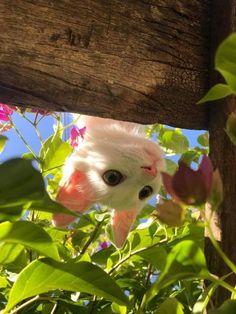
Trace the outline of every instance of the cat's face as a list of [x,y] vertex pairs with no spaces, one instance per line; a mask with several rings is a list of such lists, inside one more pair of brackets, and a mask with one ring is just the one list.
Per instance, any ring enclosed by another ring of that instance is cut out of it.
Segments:
[[[80,144],[78,148],[69,158],[63,171],[63,176],[57,197],[57,201],[61,203],[66,207],[74,211],[83,212],[95,203],[99,203],[113,209],[112,216],[112,226],[114,241],[118,247],[122,247],[135,220],[137,215],[150,198],[158,193],[161,182],[161,172],[165,170],[165,165],[159,145],[145,138],[142,132],[142,128],[131,123],[90,117],[85,124],[89,131],[86,131],[85,140]],[[63,214],[54,214],[53,219],[55,225],[60,226],[65,226],[76,218]]]
[[154,195],[158,193],[161,182],[161,173],[164,169],[164,163],[159,146],[151,141],[137,134],[119,134],[119,137],[115,139],[115,131],[114,134],[105,134],[100,138],[92,136],[89,140],[85,142],[71,158],[73,161],[73,167],[84,172],[87,178],[87,192],[92,204],[96,202],[118,210],[124,210],[132,208],[140,210],[149,199]]

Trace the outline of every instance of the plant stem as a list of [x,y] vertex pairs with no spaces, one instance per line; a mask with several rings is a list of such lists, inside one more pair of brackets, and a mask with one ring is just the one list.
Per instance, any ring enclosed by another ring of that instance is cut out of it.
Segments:
[[93,241],[95,238],[98,231],[100,227],[103,222],[103,220],[101,221],[99,221],[96,226],[94,230],[90,236],[88,240],[85,244],[80,253],[80,255],[83,255],[86,251],[89,246]]
[[36,296],[33,298],[20,305],[19,307],[14,310],[11,311],[10,314],[14,314],[18,312],[18,311],[22,309],[28,305],[32,303],[40,298],[38,294],[37,296]]
[[17,128],[14,123],[11,119],[9,116],[9,118],[13,128],[16,132],[19,137],[23,142],[28,149],[32,154],[35,159],[40,163],[40,159],[37,156],[33,150],[29,145],[20,132]]
[[148,267],[148,271],[146,280],[145,285],[147,288],[150,278],[150,277],[152,274],[152,264],[149,264]]
[[[20,306],[9,312],[9,314],[14,314],[18,313],[18,311],[24,308],[30,304],[34,302],[39,300],[44,301],[54,302],[58,300],[63,300],[65,299],[58,298],[48,297],[44,296],[40,297],[40,295],[38,295],[36,296],[22,304]],[[4,310],[3,313],[5,313]],[[55,305],[53,308],[54,309]]]
[[[43,115],[42,115],[37,122],[36,125],[37,126],[45,116]],[[53,116],[53,115],[52,114],[52,116]]]
[[43,171],[42,170],[42,174],[49,171],[56,169],[61,168],[65,165],[63,164],[53,167],[50,168]]
[[216,278],[212,275],[211,274],[209,278],[206,278],[206,279],[216,283],[221,286],[223,287],[232,293],[236,293],[236,289],[229,284],[223,280],[222,281],[222,277],[223,279],[227,277],[225,276],[218,278],[218,277]]
[[228,258],[224,252],[223,252],[218,243],[215,239],[211,228],[208,220],[206,220],[206,227],[209,233],[209,237],[211,241],[212,244],[218,253],[219,255],[223,260],[228,267],[235,273],[236,273],[236,267],[232,261]]
[[34,125],[35,130],[40,142],[41,146],[43,146],[43,140],[40,132],[38,128],[37,129],[37,125]]
[[40,133],[38,128],[37,127],[38,124],[37,119],[38,117],[38,113],[36,113],[35,119],[33,123],[24,113],[22,115],[24,119],[34,127],[38,137],[40,141],[41,146],[43,146],[43,140]]
[[131,252],[127,255],[117,262],[118,263],[114,265],[108,273],[109,274],[113,273],[118,267],[130,258],[136,254],[143,252],[149,249],[162,244],[166,242],[166,239],[162,240],[161,241],[147,247],[141,248],[135,251]]
[[64,130],[76,124],[79,120],[81,116],[81,115],[78,117],[70,123],[64,126],[61,130]]
[[55,303],[50,313],[50,314],[54,314],[56,310],[57,306],[57,303]]
[[97,296],[94,296],[90,311],[89,313],[92,314],[94,311],[95,306],[97,302]]
[[36,112],[35,117],[33,124],[35,127],[37,124],[38,112]]

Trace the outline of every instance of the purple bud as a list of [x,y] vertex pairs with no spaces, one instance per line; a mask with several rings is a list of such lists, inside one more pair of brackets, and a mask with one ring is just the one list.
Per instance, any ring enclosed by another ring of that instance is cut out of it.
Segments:
[[199,206],[205,203],[210,195],[212,187],[213,168],[210,159],[205,155],[204,155],[201,163],[198,170],[193,170],[186,164],[182,162],[179,164],[179,168],[173,176],[171,176],[165,173],[162,174],[163,179],[163,183],[167,191],[172,197],[176,202],[183,203],[188,205],[192,205]]
[[110,243],[107,241],[102,241],[104,242],[100,242],[99,245],[101,249],[105,249],[109,247]]

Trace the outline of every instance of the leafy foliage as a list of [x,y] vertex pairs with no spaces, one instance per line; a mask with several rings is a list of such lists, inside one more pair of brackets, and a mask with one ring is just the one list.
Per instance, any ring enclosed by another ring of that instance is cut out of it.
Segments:
[[221,73],[227,84],[217,84],[211,88],[208,92],[198,103],[200,104],[209,101],[220,99],[232,94],[236,94],[236,61],[235,57],[236,49],[236,34],[232,34],[224,40],[220,45],[217,50],[215,57],[215,69]]
[[39,259],[29,264],[20,274],[13,286],[10,293],[8,305],[5,310],[7,312],[15,305],[26,298],[47,292],[54,289],[62,289],[70,291],[77,291],[91,293],[101,297],[105,297],[112,301],[125,305],[129,304],[128,300],[122,292],[118,285],[100,268],[97,266],[85,261],[77,262],[70,261],[66,263],[61,263],[53,261],[49,259]]
[[[71,313],[79,312],[84,313],[134,313],[143,309],[148,313],[157,313],[163,310],[182,313],[185,308],[192,308],[194,300],[189,301],[183,291],[189,294],[192,288],[185,283],[191,278],[203,278],[192,268],[191,277],[183,270],[185,266],[180,263],[178,267],[180,276],[175,277],[176,257],[173,252],[178,251],[179,241],[182,245],[181,250],[187,248],[186,241],[192,241],[196,255],[203,256],[202,247],[203,226],[190,216],[180,228],[168,227],[158,222],[152,214],[155,210],[154,206],[148,205],[142,212],[124,247],[119,251],[112,245],[109,235],[110,214],[103,208],[95,208],[83,215],[68,229],[57,229],[51,225],[51,213],[70,213],[67,209],[53,201],[61,176],[61,169],[65,159],[72,151],[71,143],[63,141],[63,126],[57,116],[54,134],[45,140],[41,139],[42,145],[38,157],[27,142],[28,153],[24,153],[21,159],[8,160],[0,165],[1,176],[0,187],[0,217],[2,222],[0,228],[1,254],[0,258],[2,283],[0,304],[5,313],[23,308],[25,313],[48,312],[55,305],[58,312]],[[192,159],[197,164],[201,153],[207,149],[201,145],[195,150],[191,148],[187,139],[180,130],[160,126],[149,130],[150,136],[158,138],[167,155],[182,154],[182,158],[192,151],[197,152]],[[169,158],[170,172],[174,173],[178,165]],[[152,297],[144,303],[148,291],[152,291]],[[40,132],[34,118],[32,125]],[[207,145],[204,137],[200,141],[202,145]],[[201,292],[201,288],[197,288],[197,297]],[[174,287],[177,281],[179,286],[177,291]]]

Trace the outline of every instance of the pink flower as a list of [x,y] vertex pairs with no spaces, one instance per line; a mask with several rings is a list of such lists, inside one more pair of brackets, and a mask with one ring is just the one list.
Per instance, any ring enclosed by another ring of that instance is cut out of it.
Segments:
[[79,128],[75,126],[73,127],[72,127],[70,136],[71,140],[71,144],[73,148],[76,148],[78,145],[78,139],[80,136],[83,140],[86,131],[86,127],[80,128]]
[[12,115],[14,110],[12,108],[5,104],[1,103],[0,104],[0,120],[5,121],[9,121],[9,116]]
[[185,163],[181,162],[178,169],[175,174],[171,176],[166,173],[162,173],[163,183],[167,191],[177,203],[183,203],[189,205],[194,205],[196,206],[204,204],[207,201],[211,194],[213,177],[213,167],[211,161],[205,154],[202,159],[201,163],[199,167],[196,171],[192,169]]

